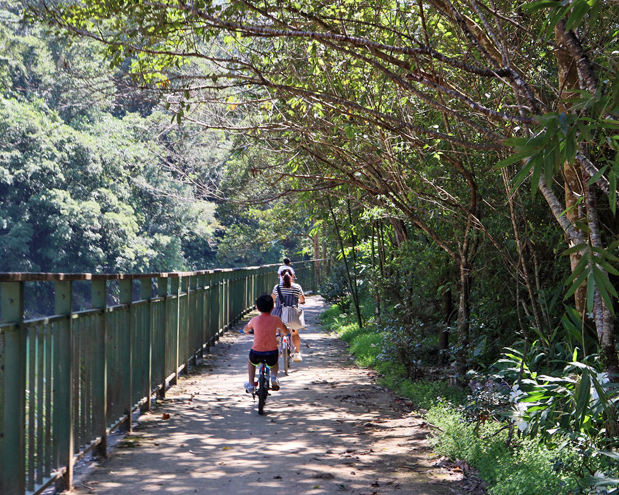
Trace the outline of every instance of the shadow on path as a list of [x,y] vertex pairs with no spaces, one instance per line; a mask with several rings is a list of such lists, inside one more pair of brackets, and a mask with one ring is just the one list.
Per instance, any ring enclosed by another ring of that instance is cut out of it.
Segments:
[[244,391],[247,357],[253,338],[239,333],[241,326],[234,328],[219,341],[205,361],[180,381],[150,413],[141,416],[132,434],[123,439],[108,459],[93,466],[71,493],[111,495],[146,493],[171,494],[300,495],[345,494],[371,495],[392,493],[437,495],[461,493],[452,474],[432,466],[423,421],[392,394],[375,385],[372,372],[356,368],[345,352],[345,344],[322,330],[315,322],[324,306],[320,297],[310,297],[305,307],[308,326],[302,333],[303,362],[292,365],[289,377],[280,372],[281,391],[270,393],[263,417],[257,414],[257,403]]

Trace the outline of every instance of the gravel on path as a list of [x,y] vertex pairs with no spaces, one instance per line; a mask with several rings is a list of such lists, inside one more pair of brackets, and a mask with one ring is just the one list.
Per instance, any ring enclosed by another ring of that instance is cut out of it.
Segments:
[[391,392],[378,386],[374,372],[356,367],[345,350],[345,343],[318,326],[318,316],[324,308],[323,300],[316,296],[308,298],[305,308],[307,327],[302,333],[303,362],[293,363],[288,377],[280,372],[281,391],[270,393],[263,416],[257,413],[257,401],[244,391],[248,353],[253,337],[239,333],[241,324],[227,332],[211,350],[211,354],[175,387],[169,390],[165,400],[158,400],[152,412],[140,416],[132,433],[121,440],[107,459],[93,464],[72,490],[72,494],[133,495],[145,492],[169,495],[212,494],[220,495],[339,494],[378,495],[388,494],[441,495],[472,492],[463,481],[463,476],[433,457],[427,442],[428,426],[419,415]]

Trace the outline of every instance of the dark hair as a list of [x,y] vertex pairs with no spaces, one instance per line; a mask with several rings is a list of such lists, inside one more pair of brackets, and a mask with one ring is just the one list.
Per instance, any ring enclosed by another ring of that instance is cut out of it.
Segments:
[[291,286],[291,277],[287,272],[283,277],[283,287],[286,288],[290,288]]
[[267,294],[263,294],[257,297],[256,306],[259,311],[265,313],[269,313],[273,310],[274,302],[271,296]]
[[288,265],[290,263],[290,259],[288,258],[284,258],[283,260],[284,264]]

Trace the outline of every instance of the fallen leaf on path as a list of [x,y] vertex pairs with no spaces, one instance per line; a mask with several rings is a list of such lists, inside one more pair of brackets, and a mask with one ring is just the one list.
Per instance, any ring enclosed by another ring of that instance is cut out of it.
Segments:
[[169,420],[171,416],[170,415],[169,413],[163,413],[162,415],[162,419],[167,420]]
[[224,450],[231,450],[231,447],[227,446],[225,446],[221,449]]
[[320,479],[333,479],[335,476],[333,474],[329,473],[319,473],[315,475],[314,474],[313,478]]
[[314,484],[313,489],[320,489],[320,486],[319,485],[315,485]]

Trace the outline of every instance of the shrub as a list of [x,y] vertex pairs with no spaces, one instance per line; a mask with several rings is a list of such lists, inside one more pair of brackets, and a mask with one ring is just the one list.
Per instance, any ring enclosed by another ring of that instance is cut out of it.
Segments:
[[[575,451],[569,447],[562,449],[552,449],[531,439],[521,441],[510,447],[507,446],[508,429],[496,422],[490,421],[478,425],[468,422],[463,414],[443,401],[438,405],[430,409],[426,416],[429,422],[441,429],[440,433],[435,435],[432,442],[437,453],[453,459],[464,460],[477,468],[481,477],[490,484],[489,493],[493,495],[528,495],[551,494],[556,495],[582,493],[578,484],[578,477],[573,469],[579,461]],[[571,465],[571,470],[563,469],[567,465]]]

